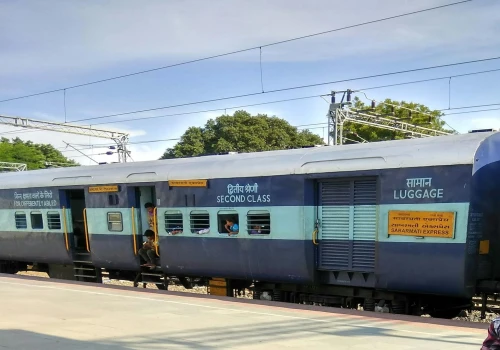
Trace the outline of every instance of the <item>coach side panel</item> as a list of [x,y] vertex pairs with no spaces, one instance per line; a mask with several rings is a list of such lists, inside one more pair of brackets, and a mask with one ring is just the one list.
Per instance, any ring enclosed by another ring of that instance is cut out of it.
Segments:
[[424,293],[470,297],[474,291],[470,287],[473,281],[468,281],[466,275],[466,251],[467,231],[472,165],[468,165],[397,169],[381,172],[380,177],[380,193],[377,262],[378,288],[415,293]]
[[[0,190],[0,220],[2,224],[0,228],[0,260],[7,260],[46,263],[71,263],[71,255],[69,251],[70,242],[66,241],[65,233],[68,229],[67,222],[69,212],[61,210],[61,200],[59,191],[55,188],[30,188],[24,189]],[[67,236],[68,240],[72,238]]]
[[[213,276],[251,280],[262,280],[280,282],[310,283],[314,278],[314,253],[312,241],[305,237],[305,230],[313,231],[313,227],[306,228],[304,224],[304,178],[288,176],[208,180],[208,187],[198,188],[173,187],[166,183],[157,185],[157,192],[160,202],[158,209],[158,222],[160,237],[161,267],[170,274]],[[232,217],[239,225],[239,234],[229,236],[224,227],[224,218]],[[259,234],[257,226],[265,226]],[[183,233],[172,235],[168,234],[179,231]]]

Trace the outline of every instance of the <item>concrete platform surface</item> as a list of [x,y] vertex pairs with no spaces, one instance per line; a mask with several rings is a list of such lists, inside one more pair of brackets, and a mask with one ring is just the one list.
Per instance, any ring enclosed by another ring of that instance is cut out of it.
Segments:
[[89,349],[262,349],[363,349],[399,350],[414,349],[479,349],[486,335],[487,325],[477,325],[473,328],[440,325],[380,318],[360,314],[343,314],[331,309],[326,312],[314,310],[290,309],[284,304],[263,305],[252,301],[239,303],[223,298],[203,297],[169,292],[127,288],[112,288],[102,285],[91,285],[14,277],[0,276],[0,349],[74,350]]

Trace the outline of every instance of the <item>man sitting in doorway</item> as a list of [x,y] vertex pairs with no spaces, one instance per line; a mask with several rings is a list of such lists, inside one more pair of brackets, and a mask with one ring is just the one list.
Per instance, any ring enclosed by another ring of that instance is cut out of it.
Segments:
[[155,234],[153,230],[147,229],[144,234],[148,239],[145,243],[144,241],[143,247],[139,250],[139,255],[147,262],[144,264],[140,266],[152,267],[151,268],[157,267],[155,262],[156,258],[155,248],[158,244],[155,240]]
[[147,211],[148,215],[148,219],[149,227],[151,230],[155,230],[154,215],[154,211],[155,207],[153,203],[149,202],[144,205]]

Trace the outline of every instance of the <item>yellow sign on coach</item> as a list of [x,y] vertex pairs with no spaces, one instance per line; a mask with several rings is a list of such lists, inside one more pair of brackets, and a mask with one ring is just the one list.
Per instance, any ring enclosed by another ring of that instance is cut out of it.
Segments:
[[207,187],[207,180],[169,180],[168,183],[170,187]]
[[102,186],[90,186],[89,189],[89,193],[98,193],[115,192],[119,192],[119,188],[118,185],[104,185]]
[[453,238],[455,229],[455,212],[441,212],[419,211],[389,211],[388,229],[389,235],[413,236],[420,237]]

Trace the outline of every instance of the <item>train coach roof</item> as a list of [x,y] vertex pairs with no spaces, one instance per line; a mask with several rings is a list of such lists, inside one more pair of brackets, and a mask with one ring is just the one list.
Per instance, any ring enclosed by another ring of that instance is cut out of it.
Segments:
[[129,183],[195,179],[230,178],[273,175],[304,174],[377,169],[418,167],[442,165],[473,164],[475,153],[481,143],[493,134],[500,138],[500,133],[484,132],[416,139],[313,148],[211,156],[102,165],[38,170],[32,171],[0,174],[0,188],[64,186],[95,184]]

